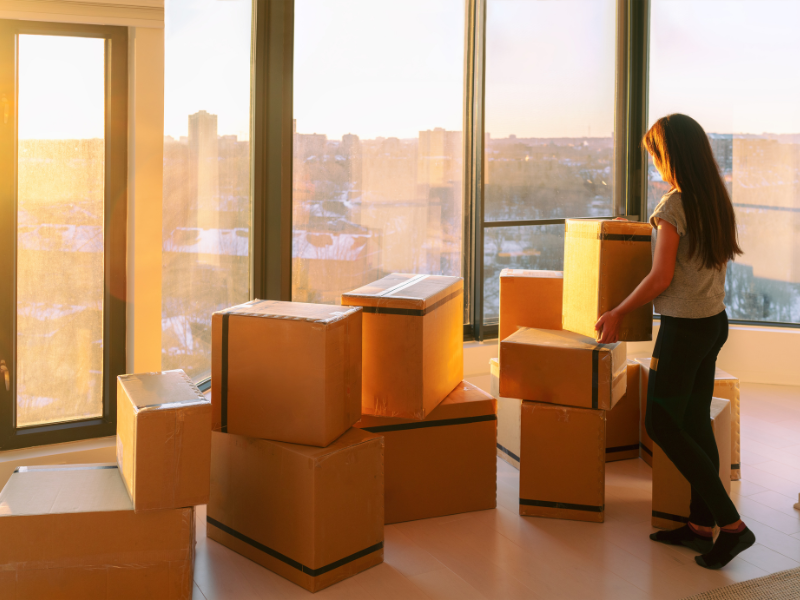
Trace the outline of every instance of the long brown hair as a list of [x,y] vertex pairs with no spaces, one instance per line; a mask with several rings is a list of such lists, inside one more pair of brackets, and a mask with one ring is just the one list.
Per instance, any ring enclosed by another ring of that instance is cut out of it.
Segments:
[[682,114],[672,114],[658,120],[645,135],[643,144],[664,175],[665,180],[680,192],[687,223],[690,257],[698,256],[704,267],[721,269],[728,261],[744,253],[739,246],[734,209],[713,154],[709,140],[704,130],[694,119]]

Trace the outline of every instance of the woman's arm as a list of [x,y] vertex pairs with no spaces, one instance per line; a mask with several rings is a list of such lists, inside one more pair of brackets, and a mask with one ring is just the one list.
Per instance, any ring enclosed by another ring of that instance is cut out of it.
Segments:
[[657,226],[658,232],[654,256],[653,265],[650,272],[627,298],[615,308],[603,314],[597,322],[595,328],[599,333],[598,343],[613,343],[618,341],[618,331],[620,322],[625,315],[635,309],[654,300],[658,296],[669,286],[673,278],[678,247],[680,239],[675,226],[660,218]]

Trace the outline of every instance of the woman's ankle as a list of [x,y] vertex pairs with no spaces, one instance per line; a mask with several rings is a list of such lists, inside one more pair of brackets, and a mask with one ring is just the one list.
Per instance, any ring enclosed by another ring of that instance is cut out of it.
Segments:
[[695,533],[702,536],[711,537],[713,534],[713,528],[705,526],[697,525],[689,521],[688,525],[691,530]]
[[745,529],[746,527],[743,521],[740,519],[735,522],[728,525],[722,526],[721,525],[720,530],[729,533],[739,533]]

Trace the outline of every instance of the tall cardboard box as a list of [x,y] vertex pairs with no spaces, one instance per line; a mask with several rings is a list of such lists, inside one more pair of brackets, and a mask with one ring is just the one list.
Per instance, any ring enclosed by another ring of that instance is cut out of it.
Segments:
[[[718,368],[715,373],[715,380],[713,393],[714,397],[726,399],[731,402],[731,448],[730,452],[731,458],[731,480],[737,480],[741,479],[740,448],[740,394],[739,379]],[[646,431],[645,425],[647,396],[652,359],[648,357],[636,359],[641,366],[640,385],[641,408],[640,429],[640,439],[641,457],[652,467],[653,443]]]
[[637,458],[639,457],[639,443],[640,411],[639,388],[640,367],[639,363],[627,359],[627,390],[625,396],[616,404],[614,408],[606,413],[606,462]]
[[362,318],[360,309],[327,305],[257,300],[214,313],[212,319],[212,397],[214,429],[229,433],[306,445],[325,447],[347,431],[361,417],[361,380]]
[[520,488],[519,515],[535,516],[594,522],[604,522],[605,462],[605,411],[526,401],[522,403],[521,422]]
[[110,600],[155,598],[169,600],[188,600],[192,598],[195,533],[194,511],[193,507],[135,513],[116,465],[62,465],[52,466],[18,467],[0,494],[0,597],[4,600],[23,600],[27,599]]
[[357,429],[351,429],[325,449],[250,438],[218,432],[212,434],[211,496],[207,509],[207,536],[309,591],[315,592],[356,574],[383,561],[384,494],[383,465],[383,438]]
[[497,403],[497,456],[515,468],[519,470],[521,414],[522,400],[500,396],[499,388],[500,368],[498,359],[490,359],[491,392]]
[[520,327],[528,327],[544,329],[561,329],[562,309],[563,273],[559,271],[504,269],[500,272],[499,285],[499,340],[501,341],[513,333]]
[[393,523],[496,508],[496,459],[495,452],[497,436],[496,400],[491,396],[468,382],[462,382],[422,421],[365,415],[354,427],[384,436],[385,524]]
[[393,274],[341,296],[343,306],[363,306],[363,380],[362,397],[364,414],[422,420],[463,380],[463,279],[455,277],[403,274]]
[[563,331],[521,328],[500,343],[500,376],[499,393],[504,397],[606,410],[611,410],[625,394],[627,385],[626,345],[622,343],[608,344],[597,344],[595,340],[569,331]]
[[[567,219],[565,226],[563,300],[562,328],[596,338],[595,324],[601,315],[619,305],[649,273],[652,265],[651,252],[651,229],[650,223],[609,220],[579,220]],[[648,341],[652,339],[653,317],[652,302],[632,311],[623,318],[619,330],[619,341]]]
[[176,508],[206,504],[209,496],[211,437],[211,403],[181,369],[161,372],[122,375],[117,377],[117,464],[136,511]]
[[[688,481],[684,478],[659,446],[655,444],[653,458],[652,527],[664,529],[675,529],[688,522],[690,511],[691,488]],[[720,466],[719,475],[728,493],[730,493],[730,440],[731,404],[728,400],[713,398],[711,406],[710,416],[720,458]]]

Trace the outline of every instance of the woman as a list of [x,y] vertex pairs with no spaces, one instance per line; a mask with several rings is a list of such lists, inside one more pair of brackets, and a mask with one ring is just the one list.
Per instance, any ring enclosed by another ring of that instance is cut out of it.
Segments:
[[[661,314],[661,322],[652,358],[648,392],[646,427],[648,434],[663,450],[691,485],[690,523],[674,531],[660,531],[650,536],[654,541],[693,548],[701,554],[694,558],[699,565],[713,570],[723,567],[738,554],[755,543],[755,536],[743,523],[719,476],[719,457],[710,420],[710,407],[713,390],[716,358],[728,335],[728,322],[724,304],[726,263],[743,253],[738,244],[734,211],[704,130],[696,121],[682,114],[673,114],[659,120],[646,134],[643,142],[663,180],[672,186],[649,218],[656,235],[652,271],[618,307],[601,316],[596,325],[600,343],[617,342],[620,319],[633,309],[653,301],[655,310]],[[716,543],[711,541],[714,523],[721,527]]]

